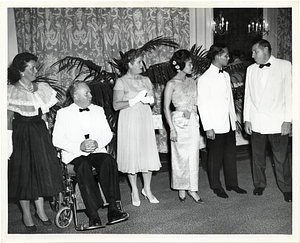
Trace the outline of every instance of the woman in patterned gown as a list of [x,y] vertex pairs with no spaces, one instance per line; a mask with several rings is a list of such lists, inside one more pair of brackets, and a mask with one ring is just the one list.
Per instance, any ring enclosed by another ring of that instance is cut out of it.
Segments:
[[[179,191],[179,199],[183,202],[186,198],[186,192],[193,198],[195,202],[199,203],[203,202],[197,193],[198,191],[199,169],[199,154],[200,142],[199,119],[196,106],[197,98],[196,80],[186,75],[192,74],[192,61],[190,52],[187,50],[178,50],[173,55],[170,61],[171,65],[178,73],[167,83],[164,93],[164,110],[165,116],[170,128],[171,152],[172,175],[171,180],[171,188]],[[172,101],[176,111],[171,112],[170,106]]]
[[8,86],[7,99],[8,105],[7,109],[8,127],[9,133],[12,129],[12,137],[13,151],[10,157],[8,168],[8,189],[9,197],[15,198],[19,200],[23,214],[22,220],[28,231],[33,231],[37,230],[32,218],[30,211],[30,200],[34,200],[36,208],[35,217],[39,219],[44,225],[52,225],[51,221],[44,212],[44,197],[49,197],[58,193],[63,190],[62,173],[56,153],[56,151],[52,144],[51,139],[44,120],[46,114],[53,105],[57,102],[56,93],[47,83],[39,83],[33,82],[36,78],[37,71],[36,68],[37,56],[26,52],[16,55],[12,63],[8,69],[8,76],[10,83]]
[[127,172],[132,191],[131,196],[133,206],[140,206],[140,202],[137,184],[137,173],[142,172],[144,186],[141,192],[151,203],[160,203],[152,193],[151,186],[152,171],[158,171],[161,166],[158,154],[155,136],[151,107],[154,103],[154,99],[153,86],[149,78],[141,75],[143,64],[143,56],[138,50],[132,49],[125,53],[122,59],[125,72],[127,73],[117,80],[114,89],[113,105],[115,110],[120,110],[118,124],[117,158],[118,170],[126,174]]

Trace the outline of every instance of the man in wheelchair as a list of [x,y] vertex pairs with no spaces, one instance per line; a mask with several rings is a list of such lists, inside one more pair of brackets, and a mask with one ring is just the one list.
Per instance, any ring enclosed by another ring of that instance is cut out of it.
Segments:
[[87,83],[76,81],[70,86],[68,91],[73,101],[71,105],[61,109],[57,113],[53,133],[53,144],[62,150],[62,161],[66,164],[70,163],[74,165],[74,169],[80,190],[86,210],[86,213],[89,218],[89,227],[103,225],[97,211],[104,203],[100,193],[98,185],[93,176],[92,169],[94,167],[98,175],[99,182],[108,205],[108,224],[113,224],[127,220],[129,216],[128,213],[122,212],[118,209],[116,202],[120,200],[120,193],[117,164],[113,157],[107,153],[105,146],[112,140],[112,134],[102,107],[91,104],[92,98],[91,91]]

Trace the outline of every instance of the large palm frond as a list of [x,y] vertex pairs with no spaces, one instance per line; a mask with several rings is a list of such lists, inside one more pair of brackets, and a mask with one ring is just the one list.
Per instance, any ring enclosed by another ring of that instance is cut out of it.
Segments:
[[149,66],[149,67],[144,74],[144,75],[148,76],[151,81],[154,85],[154,87],[157,87],[157,85],[164,85],[176,75],[176,72],[172,67],[169,61],[165,62],[159,63]]
[[[161,36],[159,36],[151,40],[146,43],[141,47],[136,49],[136,56],[141,55],[147,52],[155,50],[157,47],[162,46],[167,46],[175,49],[179,48],[179,44],[175,42],[173,38]],[[119,74],[123,75],[127,72],[126,68],[124,64],[124,59],[126,52],[124,54],[121,50],[119,53],[120,54],[120,58],[113,58],[111,62],[110,60],[109,63],[112,66],[113,70],[117,70]],[[146,70],[146,67],[144,63],[144,67]]]
[[110,82],[112,78],[114,80],[116,79],[116,75],[115,73],[111,73],[104,70],[102,70],[102,67],[94,63],[93,61],[80,58],[78,57],[68,56],[64,58],[59,60],[53,64],[52,63],[52,67],[57,66],[58,66],[58,72],[60,72],[64,70],[68,72],[72,69],[77,69],[78,73],[74,79],[75,80],[79,78],[80,76],[84,76],[84,77],[83,81],[96,79],[99,80],[106,82]]
[[142,53],[154,50],[158,47],[163,45],[166,46],[176,49],[177,48],[179,48],[179,44],[175,42],[173,38],[167,37],[159,36],[149,41],[142,46],[143,47],[138,48],[138,50],[141,54]]
[[210,63],[210,61],[206,58],[207,52],[206,50],[202,48],[202,45],[197,47],[195,43],[191,48],[190,51],[190,52],[192,56],[193,66],[193,73],[195,76],[199,76],[203,74],[209,67]]
[[242,62],[241,63],[231,64],[224,67],[224,70],[229,73],[229,75],[233,74],[234,73],[245,73],[246,71],[247,66]]

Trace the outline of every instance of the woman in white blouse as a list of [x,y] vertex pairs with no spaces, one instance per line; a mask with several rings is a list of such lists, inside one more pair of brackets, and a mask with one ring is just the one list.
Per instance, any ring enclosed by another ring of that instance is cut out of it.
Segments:
[[61,168],[56,155],[56,151],[53,145],[45,123],[46,114],[53,105],[57,102],[56,93],[47,83],[39,83],[33,82],[36,78],[37,71],[36,67],[37,57],[29,53],[21,53],[16,55],[12,63],[8,69],[8,77],[10,84],[8,85],[7,106],[8,130],[12,130],[12,135],[13,151],[8,166],[8,189],[9,197],[15,198],[19,200],[23,213],[22,221],[26,227],[27,231],[35,231],[37,228],[34,223],[30,211],[30,200],[34,200],[36,208],[35,217],[39,219],[44,225],[51,225],[52,223],[45,213],[44,208],[44,197],[50,197],[60,192],[63,188]]

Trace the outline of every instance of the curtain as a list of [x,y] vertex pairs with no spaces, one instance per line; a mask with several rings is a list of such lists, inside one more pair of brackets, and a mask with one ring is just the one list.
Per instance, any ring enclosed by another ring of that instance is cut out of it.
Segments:
[[277,27],[277,34],[278,52],[277,57],[283,59],[287,60],[292,62],[292,8],[278,8]]
[[[18,52],[28,51],[38,56],[38,63],[43,65],[41,69],[41,74],[47,74],[51,77],[60,80],[62,87],[67,87],[75,76],[75,70],[71,70],[70,72],[57,74],[57,69],[50,66],[55,62],[67,56],[73,56],[91,60],[102,67],[105,71],[111,71],[111,66],[107,63],[114,58],[119,58],[119,51],[125,52],[132,48],[140,47],[148,41],[158,36],[163,35],[169,37],[173,37],[176,42],[180,44],[180,48],[189,49],[189,33],[190,29],[189,12],[189,8],[14,8],[15,16],[18,48]],[[145,62],[147,66],[167,61],[171,58],[174,50],[163,46],[154,51],[147,54],[145,58]],[[167,134],[164,128],[157,132],[157,141],[159,152],[165,153],[168,152],[167,139]],[[161,114],[161,96],[164,88],[163,84],[156,86],[156,96],[159,100],[153,110],[154,114]]]

